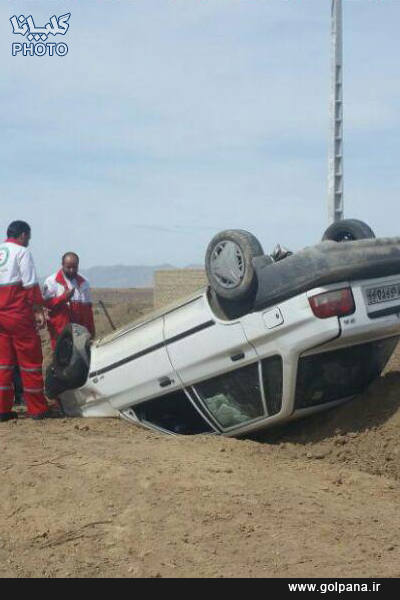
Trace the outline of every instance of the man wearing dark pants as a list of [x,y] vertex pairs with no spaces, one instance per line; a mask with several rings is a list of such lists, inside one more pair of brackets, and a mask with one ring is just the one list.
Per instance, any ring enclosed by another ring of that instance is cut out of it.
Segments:
[[19,365],[24,391],[24,396],[29,415],[36,420],[59,416],[51,410],[45,397],[42,370],[43,359],[41,341],[37,331],[37,327],[43,328],[45,321],[43,310],[43,301],[31,253],[27,248],[31,237],[30,225],[22,221],[15,221],[8,227],[6,243],[0,244],[0,422],[6,422],[17,418],[17,414],[11,411],[14,399],[13,374],[15,366]]
[[23,387],[22,383],[20,370],[18,366],[14,368],[13,376],[14,396],[14,404],[20,406],[24,405],[23,404]]

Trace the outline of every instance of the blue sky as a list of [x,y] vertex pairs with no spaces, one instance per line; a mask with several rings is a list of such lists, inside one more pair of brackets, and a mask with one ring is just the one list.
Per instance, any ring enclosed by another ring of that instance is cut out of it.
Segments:
[[[255,232],[268,252],[278,241],[295,249],[318,241],[327,225],[327,163],[329,119],[330,29],[330,0],[0,0],[0,226],[4,229],[15,218],[27,220],[34,226],[32,248],[41,275],[54,271],[65,250],[79,251],[83,267],[118,264],[201,263],[211,235],[225,228],[240,228]],[[345,214],[367,221],[379,235],[400,235],[400,72],[399,49],[400,0],[345,0]],[[37,25],[71,11],[70,29],[64,39],[70,49],[67,57],[11,57],[11,44],[16,41],[9,20],[13,15],[32,15]]]

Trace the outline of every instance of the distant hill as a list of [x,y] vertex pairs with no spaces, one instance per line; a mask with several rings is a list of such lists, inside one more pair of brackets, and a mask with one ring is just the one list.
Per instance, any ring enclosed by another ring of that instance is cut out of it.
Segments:
[[[175,270],[177,267],[167,264],[152,266],[125,266],[121,265],[111,266],[99,266],[90,268],[82,271],[83,275],[88,278],[92,288],[132,288],[136,287],[143,288],[153,287],[154,283],[153,277],[155,271],[162,270]],[[190,265],[190,269],[203,269],[198,265]]]

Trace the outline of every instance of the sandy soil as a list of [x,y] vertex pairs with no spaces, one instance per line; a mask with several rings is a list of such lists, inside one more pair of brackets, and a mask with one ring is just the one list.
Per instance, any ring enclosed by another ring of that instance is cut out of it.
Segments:
[[400,355],[398,351],[385,374],[366,394],[342,408],[249,440],[234,440],[216,437],[173,438],[154,433],[119,420],[71,420],[37,423],[25,420],[0,426],[0,576],[7,577],[262,577],[400,577],[400,545],[398,534],[400,523]]

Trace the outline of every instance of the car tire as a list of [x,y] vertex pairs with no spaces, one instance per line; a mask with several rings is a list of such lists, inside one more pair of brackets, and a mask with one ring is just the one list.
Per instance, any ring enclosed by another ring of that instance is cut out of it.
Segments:
[[69,324],[58,338],[54,354],[53,363],[54,375],[58,382],[66,386],[66,389],[76,389],[83,386],[87,379],[89,373],[90,359],[90,349],[91,339],[88,330],[84,327],[74,324]]
[[334,223],[327,229],[321,241],[326,241],[328,240],[338,242],[353,241],[365,239],[372,239],[376,237],[373,231],[367,224],[360,220],[354,219],[346,219]]
[[253,259],[264,254],[263,249],[257,238],[247,231],[239,230],[226,230],[216,235],[210,243],[206,253],[205,265],[207,277],[211,287],[219,297],[229,301],[247,300],[255,295],[257,284],[256,274],[253,263]]
[[67,390],[66,384],[61,382],[57,377],[55,373],[54,366],[50,365],[46,370],[45,385],[45,393],[47,397],[51,400],[57,400],[58,396]]

